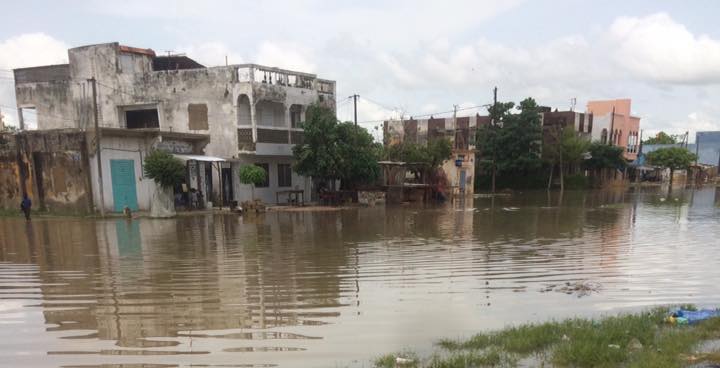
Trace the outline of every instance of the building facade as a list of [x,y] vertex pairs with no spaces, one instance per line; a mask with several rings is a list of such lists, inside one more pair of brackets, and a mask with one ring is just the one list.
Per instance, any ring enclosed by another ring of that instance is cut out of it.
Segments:
[[592,134],[593,141],[599,141],[624,148],[624,156],[626,160],[632,161],[636,159],[640,144],[639,134],[640,130],[640,118],[636,116],[631,115],[631,99],[616,99],[614,100],[605,100],[589,101],[587,105],[587,112],[594,116],[594,131]]
[[434,139],[445,138],[452,143],[452,156],[442,164],[442,168],[453,191],[466,195],[472,195],[474,191],[475,163],[475,138],[477,126],[490,121],[485,117],[475,115],[467,117],[418,119],[384,121],[384,144],[387,146],[406,142],[425,145]]
[[[94,203],[110,211],[118,211],[127,206],[133,209],[148,210],[155,187],[154,182],[145,178],[142,169],[145,155],[156,148],[170,152],[187,162],[187,188],[197,188],[215,205],[251,199],[251,188],[239,183],[237,171],[242,164],[258,164],[267,170],[269,180],[255,190],[255,197],[273,204],[277,191],[291,189],[305,191],[306,198],[310,196],[312,180],[292,172],[292,145],[302,142],[303,132],[301,126],[308,106],[315,102],[335,110],[335,82],[318,78],[311,74],[252,64],[206,67],[185,56],[157,56],[152,50],[129,47],[114,43],[78,47],[68,50],[68,64],[14,70],[20,126],[24,128],[24,112],[33,108],[37,114],[37,130],[72,129],[88,133],[90,138],[89,151]],[[95,115],[100,129],[100,171],[94,133]]]

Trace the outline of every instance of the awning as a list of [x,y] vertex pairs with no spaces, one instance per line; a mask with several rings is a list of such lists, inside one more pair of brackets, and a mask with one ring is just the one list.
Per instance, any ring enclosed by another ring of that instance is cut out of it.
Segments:
[[197,161],[214,162],[218,162],[218,161],[222,162],[226,161],[225,159],[217,157],[212,156],[198,155],[173,154],[173,157],[174,156],[184,161],[188,161],[193,160]]

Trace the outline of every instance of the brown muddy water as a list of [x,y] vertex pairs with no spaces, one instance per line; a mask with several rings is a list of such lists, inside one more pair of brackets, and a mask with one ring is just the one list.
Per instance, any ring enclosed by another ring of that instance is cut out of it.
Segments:
[[[720,190],[708,189],[680,192],[666,200],[659,192],[567,192],[560,198],[557,193],[520,193],[495,199],[479,198],[459,206],[363,208],[331,212],[271,212],[255,217],[208,215],[161,220],[35,218],[30,224],[19,218],[0,219],[0,367],[92,367],[193,366],[370,367],[372,357],[408,347],[423,353],[440,337],[461,337],[511,324],[574,316],[594,316],[673,302],[720,306]],[[578,281],[600,286],[586,295],[565,290]]]

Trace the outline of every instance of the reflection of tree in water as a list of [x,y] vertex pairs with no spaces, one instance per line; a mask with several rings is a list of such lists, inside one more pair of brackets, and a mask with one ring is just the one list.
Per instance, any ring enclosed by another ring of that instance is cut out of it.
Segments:
[[[344,248],[336,228],[327,225],[327,219],[300,214],[267,214],[263,218],[242,220],[235,216],[213,216],[181,218],[175,221],[103,221],[78,223],[33,221],[31,236],[3,222],[3,233],[10,236],[0,239],[0,257],[15,262],[37,262],[40,268],[41,288],[46,322],[58,325],[47,328],[54,331],[78,331],[78,337],[117,340],[120,346],[162,346],[164,342],[149,342],[145,337],[172,337],[193,331],[323,324],[338,316],[338,312],[310,311],[315,308],[339,306],[342,289],[355,289],[354,284],[342,285],[340,275],[347,267],[349,251]],[[249,334],[249,338],[303,338],[277,332],[273,334]],[[28,252],[34,247],[38,249],[35,257]]]

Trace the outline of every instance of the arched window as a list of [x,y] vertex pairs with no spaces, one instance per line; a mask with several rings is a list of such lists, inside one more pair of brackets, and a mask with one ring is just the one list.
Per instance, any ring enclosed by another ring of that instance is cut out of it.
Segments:
[[607,129],[603,129],[601,135],[601,140],[600,138],[601,143],[606,144],[608,141],[608,131]]
[[247,95],[242,94],[238,97],[237,110],[237,126],[247,126],[252,124],[251,119],[250,103]]

